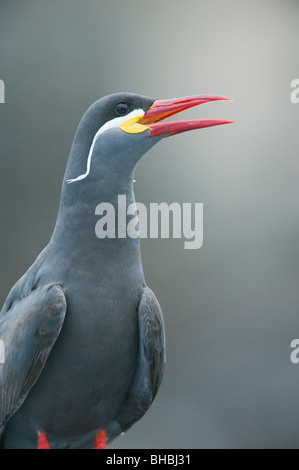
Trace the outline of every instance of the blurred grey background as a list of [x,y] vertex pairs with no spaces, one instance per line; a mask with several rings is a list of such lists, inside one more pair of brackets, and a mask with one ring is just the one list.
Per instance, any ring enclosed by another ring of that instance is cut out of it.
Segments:
[[225,0],[152,1],[134,0],[62,0],[58,2],[0,0],[0,77],[6,85],[6,103],[0,105],[1,122],[0,129],[0,299],[2,304],[13,283],[24,273],[49,240],[55,223],[64,171],[76,127],[88,106],[101,96],[118,91],[131,91],[158,98],[169,98],[200,93],[219,94],[233,98],[234,102],[218,102],[187,111],[182,117],[235,119],[236,124],[197,131],[163,140],[140,161],[136,173],[135,193],[138,202],[202,202],[204,206],[204,244],[199,250],[185,250],[183,240],[142,240],[142,256],[147,283],[156,293],[164,311],[167,339],[167,367],[163,384],[151,409],[141,421],[113,443],[112,448],[254,448],[299,447],[299,366],[290,361],[290,341],[299,336],[298,236],[299,224],[298,144],[299,105],[290,102],[290,82],[299,76],[299,2],[294,0]]

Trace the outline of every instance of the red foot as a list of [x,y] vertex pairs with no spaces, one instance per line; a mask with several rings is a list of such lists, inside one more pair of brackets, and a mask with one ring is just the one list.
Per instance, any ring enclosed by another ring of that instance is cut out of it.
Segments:
[[50,449],[50,445],[49,444],[45,433],[43,432],[39,432],[38,434],[38,438],[37,449]]
[[93,448],[96,449],[106,449],[106,434],[104,430],[102,429],[100,430],[99,430],[95,438]]

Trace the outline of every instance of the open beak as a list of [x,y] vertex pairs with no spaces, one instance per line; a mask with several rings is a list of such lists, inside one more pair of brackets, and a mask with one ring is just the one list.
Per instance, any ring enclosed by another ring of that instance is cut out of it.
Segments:
[[197,129],[231,123],[235,122],[233,121],[218,119],[198,119],[178,121],[159,122],[184,110],[209,102],[223,100],[231,100],[228,98],[215,95],[196,95],[186,97],[164,100],[156,100],[140,120],[138,120],[138,124],[150,129],[150,135],[151,137],[160,135],[169,136],[195,129]]

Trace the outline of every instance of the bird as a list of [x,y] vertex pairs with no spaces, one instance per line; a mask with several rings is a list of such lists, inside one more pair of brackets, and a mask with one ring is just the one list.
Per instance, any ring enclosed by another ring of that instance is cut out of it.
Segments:
[[101,201],[115,205],[119,194],[126,196],[127,207],[135,202],[133,184],[135,168],[141,157],[163,138],[191,130],[231,123],[222,119],[199,119],[176,121],[165,119],[194,106],[229,98],[216,95],[196,95],[173,99],[154,99],[134,93],[120,92],[100,98],[87,109],[78,126],[71,148],[63,180],[57,219],[50,241],[30,267],[11,289],[0,313],[0,338],[5,347],[5,360],[0,365],[0,449],[66,449],[79,448],[102,449],[118,436],[126,431],[148,411],[161,384],[165,367],[165,339],[164,322],[161,307],[154,293],[146,284],[140,250],[140,237],[97,237],[95,233],[95,208]]

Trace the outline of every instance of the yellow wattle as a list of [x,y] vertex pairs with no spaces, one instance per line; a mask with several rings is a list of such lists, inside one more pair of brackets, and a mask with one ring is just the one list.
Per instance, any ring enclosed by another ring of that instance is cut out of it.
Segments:
[[141,116],[136,116],[138,117],[134,117],[126,121],[119,126],[124,132],[131,133],[139,133],[143,132],[148,129],[148,127],[144,125],[138,123],[138,121],[143,117]]

